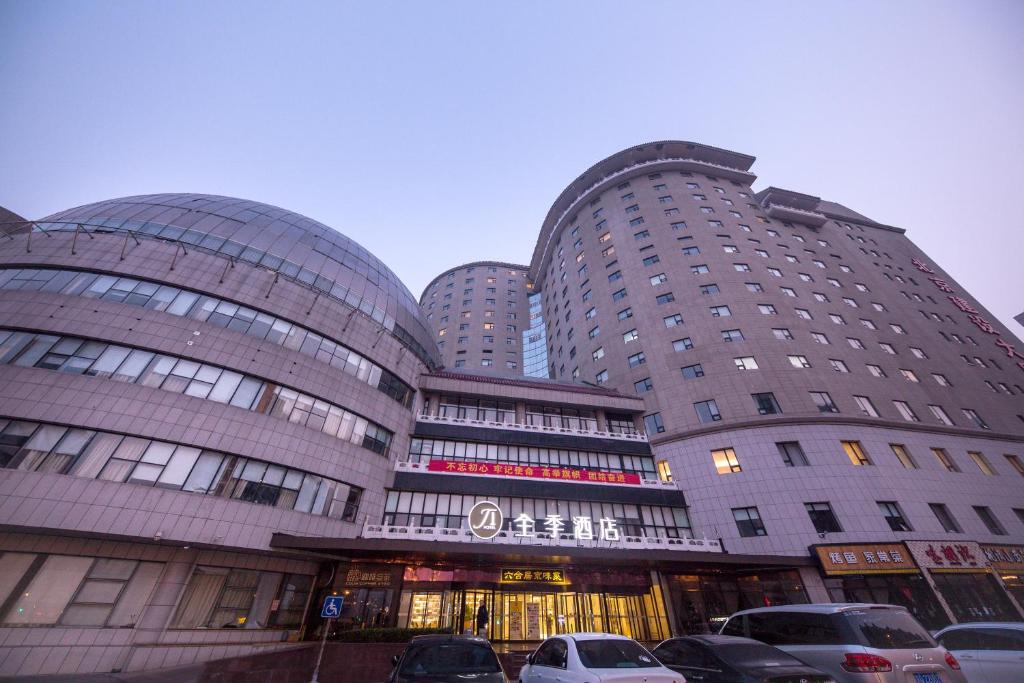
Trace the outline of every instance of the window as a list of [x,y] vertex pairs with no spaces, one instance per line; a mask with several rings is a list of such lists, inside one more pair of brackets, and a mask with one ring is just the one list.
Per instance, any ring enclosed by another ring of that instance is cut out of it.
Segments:
[[840,412],[837,406],[835,405],[828,392],[810,392],[811,397],[818,409],[820,413],[838,413]]
[[661,273],[650,277],[649,281],[652,286],[656,286],[665,283],[668,279],[666,273]]
[[760,415],[777,414],[781,414],[782,412],[776,399],[773,393],[769,392],[757,393],[751,395],[754,401],[756,407]]
[[941,406],[932,404],[929,404],[928,406],[934,417],[941,423],[948,426],[954,426],[954,423]]
[[764,315],[777,315],[777,310],[775,306],[770,304],[759,304],[758,307],[759,312]]
[[933,447],[931,450],[933,454],[942,466],[949,472],[960,472],[961,470],[946,450],[942,448]]
[[857,308],[859,307],[858,303],[854,299],[847,297],[843,297],[843,302],[847,305],[853,308]]
[[798,317],[803,319],[810,320],[812,319],[812,316],[808,310],[800,308],[795,308],[794,312]]
[[732,511],[741,537],[749,537],[766,536],[767,532],[762,522],[756,507],[747,507],[745,508],[733,508]]
[[811,337],[814,342],[824,345],[829,345],[830,343],[826,335],[822,333],[815,332],[811,332]]
[[992,512],[989,507],[983,506],[972,506],[978,516],[985,525],[989,532],[995,535],[1006,535],[1006,531]]
[[666,328],[669,328],[683,324],[683,317],[679,314],[672,314],[674,315],[667,316],[663,318],[663,322]]
[[662,305],[676,301],[675,300],[674,296],[670,291],[669,293],[663,294],[656,297],[656,305]]
[[854,395],[853,397],[858,407],[863,414],[870,417],[879,417],[879,414],[870,399],[865,396]]
[[796,368],[808,368],[812,367],[806,357],[802,355],[789,355],[787,357],[791,365]]
[[809,466],[809,462],[799,443],[795,441],[789,441],[787,442],[777,442],[776,445],[784,464],[788,467]]
[[624,344],[625,343],[630,343],[637,340],[639,337],[638,333],[636,329],[632,329],[622,334]]
[[700,422],[705,423],[720,421],[722,418],[716,403],[713,399],[694,403],[694,407]]
[[660,413],[655,413],[644,416],[644,421],[646,433],[649,435],[659,433],[663,433],[665,429]]
[[905,469],[918,469],[918,465],[904,445],[900,444],[889,444],[891,449],[896,457]]
[[713,317],[728,317],[732,315],[728,306],[714,306],[709,308]]
[[962,533],[962,529],[945,504],[935,503],[929,503],[930,508],[945,532],[950,533]]
[[609,283],[617,281],[622,279],[621,271],[618,270],[608,275],[608,281]]
[[832,322],[839,325],[845,325],[847,324],[845,320],[842,316],[838,314],[830,313],[829,317]]
[[738,357],[734,359],[734,363],[737,369],[742,370],[755,370],[759,368],[754,357]]
[[860,319],[861,324],[868,329],[872,330],[876,330],[878,329],[874,322],[868,319]]
[[723,448],[725,449],[712,450],[711,453],[718,474],[737,473],[743,471],[736,456],[734,449],[730,448]]
[[588,331],[588,337],[592,339],[596,338],[600,333],[600,326],[595,326]]
[[877,501],[878,506],[892,531],[897,532],[907,532],[912,531],[912,528],[906,519],[898,503],[894,501]]
[[896,355],[896,351],[894,347],[887,343],[883,342],[879,342],[879,347],[886,353],[892,355]]
[[952,386],[948,379],[942,374],[938,373],[932,373],[933,377],[940,386],[946,387],[950,387]]
[[783,275],[782,271],[776,268],[772,267],[768,267],[767,272],[772,276],[781,278]]
[[756,293],[761,293],[765,291],[762,285],[758,283],[745,283],[746,288],[751,292]]
[[607,370],[602,370],[596,374],[595,378],[596,384],[603,384],[607,382],[609,376]]
[[710,272],[708,267],[706,264],[692,265],[690,268],[692,274],[706,274]]
[[879,366],[871,364],[866,364],[867,369],[872,376],[880,378],[885,378],[887,376],[883,369]]
[[793,336],[789,330],[785,328],[773,328],[772,332],[774,337],[779,340],[793,340]]
[[735,245],[730,245],[726,244],[728,245],[723,245],[723,250],[727,253],[739,253],[739,248]]
[[841,444],[847,456],[853,465],[858,466],[869,466],[873,464],[859,441],[841,441]]
[[638,381],[634,383],[634,389],[637,394],[647,393],[653,389],[653,385],[649,377]]
[[630,368],[638,367],[638,366],[646,363],[645,353],[641,352],[637,353],[629,356],[627,360]]
[[751,272],[751,268],[748,264],[740,263],[734,263],[734,269],[738,272]]
[[627,296],[627,290],[624,288],[613,292],[612,297],[614,301],[619,301]]
[[1004,457],[1011,466],[1019,475],[1024,476],[1024,464],[1021,460],[1019,456],[1012,454],[1004,454]]
[[699,255],[700,253],[699,247],[693,246],[688,246],[681,249],[683,255],[688,256]]
[[983,453],[975,451],[968,451],[968,455],[975,463],[979,468],[982,473],[988,476],[995,476],[997,473]]
[[681,367],[681,373],[685,379],[693,379],[705,376],[702,366],[699,364],[694,364],[692,365]]
[[909,405],[909,404],[901,400],[893,400],[893,404],[897,409],[903,419],[909,422],[916,422],[920,421],[916,414]]
[[721,333],[723,341],[728,342],[737,342],[744,341],[744,337],[740,329],[732,329],[730,330],[723,330]]
[[717,284],[712,283],[699,286],[699,290],[702,295],[714,295],[720,293],[720,289]]
[[692,349],[694,345],[690,337],[679,339],[673,341],[673,351],[679,352]]
[[849,373],[850,371],[848,367],[843,360],[836,359],[829,359],[830,366],[834,371],[842,373]]
[[643,259],[643,265],[646,267],[656,264],[660,262],[660,257],[656,254],[651,256],[650,256]]
[[633,317],[632,309],[629,307],[621,310],[617,313],[617,317],[620,321],[628,319]]
[[978,428],[986,430],[990,429],[989,425],[985,422],[977,412],[972,409],[963,408],[962,411],[965,416]]
[[603,347],[598,347],[594,352],[593,350],[592,357],[595,362],[596,361],[604,357],[605,353]]
[[912,370],[906,369],[900,369],[899,371],[904,378],[908,381],[915,383],[920,382],[916,375]]
[[809,503],[804,503],[806,510],[816,531],[820,534],[842,532],[842,529],[829,503],[827,502],[811,502]]

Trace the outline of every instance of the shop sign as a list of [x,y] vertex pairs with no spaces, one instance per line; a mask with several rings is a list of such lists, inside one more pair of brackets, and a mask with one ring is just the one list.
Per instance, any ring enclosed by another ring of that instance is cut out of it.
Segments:
[[348,571],[345,578],[344,585],[347,588],[385,588],[392,586],[392,574],[390,568],[383,568],[368,566],[352,566]]
[[995,345],[1022,370],[1024,370],[1024,353],[1017,351],[1014,345],[1003,338],[998,330],[967,300],[957,295],[956,291],[944,279],[937,277],[934,270],[926,263],[914,257],[912,264],[917,270],[928,275],[928,278],[939,291],[945,293],[954,306],[967,315],[969,321],[985,334],[995,336]]
[[584,483],[641,485],[640,475],[631,473],[611,472],[570,468],[550,467],[541,465],[531,466],[455,461],[440,459],[431,459],[428,464],[428,471],[458,474],[540,479]]
[[[599,518],[596,531],[591,516],[575,516],[571,518],[572,529],[570,533],[566,519],[557,514],[548,514],[541,524],[544,531],[553,539],[565,537],[580,541],[590,541],[594,540],[609,541],[620,541],[621,537],[616,520],[612,518]],[[521,538],[532,538],[536,536],[536,521],[524,512],[511,521],[515,530],[514,537]]]
[[953,543],[929,541],[908,541],[907,544],[917,562],[921,567],[940,572],[983,572],[988,571],[988,562],[979,544],[974,542]]
[[1000,545],[995,545],[983,544],[981,547],[983,553],[992,567],[1001,570],[1009,570],[1019,572],[1024,572],[1024,546]]
[[568,583],[567,577],[562,569],[540,569],[516,567],[507,567],[501,569],[500,578],[500,582],[505,584],[512,583],[521,583],[528,582],[533,583],[556,584],[560,585]]
[[824,545],[814,546],[825,575],[899,573],[911,573],[919,571],[904,545],[897,543],[884,544]]

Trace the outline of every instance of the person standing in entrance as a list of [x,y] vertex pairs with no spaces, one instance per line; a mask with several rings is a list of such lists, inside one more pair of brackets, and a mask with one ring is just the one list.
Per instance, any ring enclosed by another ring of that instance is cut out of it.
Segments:
[[489,614],[484,601],[480,601],[476,617],[477,635],[481,637],[487,637],[487,630],[489,619]]

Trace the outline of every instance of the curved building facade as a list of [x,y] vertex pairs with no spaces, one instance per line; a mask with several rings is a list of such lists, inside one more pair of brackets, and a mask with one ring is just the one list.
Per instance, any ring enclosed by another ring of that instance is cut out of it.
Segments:
[[528,297],[532,287],[528,282],[528,266],[501,262],[472,262],[443,272],[428,284],[421,297],[420,304],[430,325],[445,367],[474,372],[512,376],[523,376],[523,333],[530,328]]
[[[276,648],[299,629],[320,565],[308,558],[268,551],[273,533],[354,538],[365,521],[382,516],[391,453],[407,451],[417,378],[437,358],[417,305],[394,275],[356,243],[304,217],[254,202],[201,195],[162,195],[109,201],[59,213],[0,244],[0,462],[4,532],[0,537],[4,580],[3,631],[17,631],[21,644],[4,661],[5,674],[132,670]],[[55,628],[79,645],[57,652],[49,646]],[[230,647],[216,651],[218,628],[234,628]]]

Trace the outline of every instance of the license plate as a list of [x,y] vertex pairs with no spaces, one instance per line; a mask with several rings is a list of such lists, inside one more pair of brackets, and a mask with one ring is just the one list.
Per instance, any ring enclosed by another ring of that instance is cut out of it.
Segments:
[[928,673],[914,673],[914,679],[915,683],[943,683],[938,673]]

